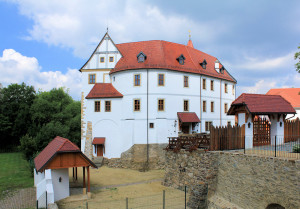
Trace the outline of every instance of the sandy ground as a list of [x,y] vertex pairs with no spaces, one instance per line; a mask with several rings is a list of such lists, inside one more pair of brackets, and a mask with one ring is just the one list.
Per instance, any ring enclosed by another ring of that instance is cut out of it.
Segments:
[[[92,209],[95,208],[126,208],[126,204],[128,204],[128,208],[162,208],[163,202],[163,192],[165,189],[165,198],[166,208],[184,208],[184,192],[179,190],[166,187],[160,184],[164,174],[164,170],[154,170],[146,172],[142,172],[126,169],[121,169],[102,167],[97,170],[92,168],[91,172],[92,197],[88,201],[86,195],[73,195],[63,200],[58,203],[60,209],[73,208],[88,208]],[[78,170],[79,175],[78,182],[75,186],[82,186],[82,169]],[[69,171],[71,178],[72,176],[72,170]]]

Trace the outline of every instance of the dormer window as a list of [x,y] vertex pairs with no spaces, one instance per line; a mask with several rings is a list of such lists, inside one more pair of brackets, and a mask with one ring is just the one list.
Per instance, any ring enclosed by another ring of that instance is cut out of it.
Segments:
[[220,73],[223,74],[224,74],[225,69],[223,65],[220,69]]
[[205,59],[204,60],[202,63],[199,64],[201,65],[203,69],[207,69],[206,68],[207,63]]
[[138,62],[140,63],[145,61],[147,57],[143,52],[140,52],[137,56]]
[[181,54],[177,59],[179,63],[179,64],[184,65],[185,56],[184,58],[183,54]]

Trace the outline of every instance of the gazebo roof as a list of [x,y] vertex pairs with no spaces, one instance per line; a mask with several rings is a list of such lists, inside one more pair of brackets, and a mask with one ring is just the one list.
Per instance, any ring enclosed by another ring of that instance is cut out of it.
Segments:
[[242,109],[239,108],[243,107],[248,113],[261,115],[276,114],[294,114],[296,113],[294,109],[291,104],[282,97],[279,95],[272,95],[256,94],[252,94],[242,93],[236,100],[232,102],[231,106],[227,114],[230,115],[234,115]]
[[34,160],[36,171],[39,172],[43,171],[44,169],[61,168],[76,167],[87,166],[91,166],[95,168],[97,168],[97,167],[90,159],[86,157],[76,145],[69,140],[65,138],[58,136],[57,136],[48,144]]

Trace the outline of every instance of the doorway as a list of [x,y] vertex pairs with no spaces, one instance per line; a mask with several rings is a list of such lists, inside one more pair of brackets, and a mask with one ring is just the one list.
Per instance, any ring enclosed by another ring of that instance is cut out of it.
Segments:
[[97,157],[103,156],[104,147],[103,144],[99,144],[95,146],[97,146]]

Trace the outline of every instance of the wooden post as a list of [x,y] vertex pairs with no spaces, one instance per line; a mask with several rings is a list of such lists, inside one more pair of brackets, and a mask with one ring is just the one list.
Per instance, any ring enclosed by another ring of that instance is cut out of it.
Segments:
[[85,167],[83,167],[83,188],[87,187],[86,186],[85,175]]
[[73,174],[73,181],[74,183],[74,178],[75,174],[74,171],[75,173],[74,168],[75,167],[72,168]]
[[87,182],[88,186],[87,184],[88,188],[88,192],[90,192],[90,174],[89,165],[87,168],[87,176],[88,184]]
[[75,179],[77,182],[77,167],[75,167]]

